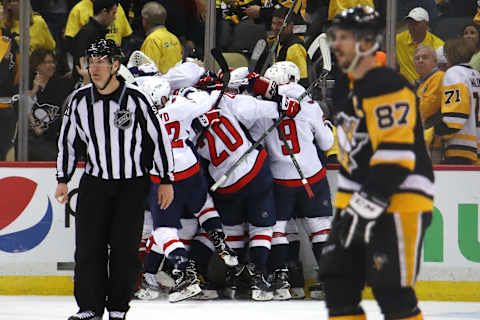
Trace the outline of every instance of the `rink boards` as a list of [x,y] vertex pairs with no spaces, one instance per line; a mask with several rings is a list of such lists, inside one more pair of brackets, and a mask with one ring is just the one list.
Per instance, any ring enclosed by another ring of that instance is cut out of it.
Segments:
[[[74,248],[74,219],[66,210],[66,206],[58,204],[54,198],[56,184],[54,163],[0,163],[0,294],[69,295],[73,293],[72,272]],[[435,208],[433,222],[426,235],[422,261],[422,268],[416,289],[420,299],[430,300],[480,301],[480,245],[479,234],[480,226],[478,208],[480,201],[480,167],[444,166],[436,166],[435,171]],[[316,264],[309,248],[307,237],[302,233],[302,256],[307,282],[314,282]],[[333,192],[336,182],[336,170],[333,166],[328,172],[328,178]],[[78,184],[82,169],[77,170],[69,186],[72,191]],[[369,290],[365,290],[366,297],[371,297]],[[75,195],[70,206],[75,207]]]

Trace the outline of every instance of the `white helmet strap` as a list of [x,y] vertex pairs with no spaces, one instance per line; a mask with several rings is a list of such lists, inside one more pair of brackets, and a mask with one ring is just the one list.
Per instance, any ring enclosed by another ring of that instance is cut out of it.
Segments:
[[350,73],[354,70],[358,63],[361,57],[370,55],[377,51],[379,48],[379,41],[378,36],[375,40],[374,45],[369,49],[365,51],[361,51],[360,48],[360,42],[358,41],[356,42],[355,49],[355,56],[353,60],[350,64],[346,71],[346,73]]

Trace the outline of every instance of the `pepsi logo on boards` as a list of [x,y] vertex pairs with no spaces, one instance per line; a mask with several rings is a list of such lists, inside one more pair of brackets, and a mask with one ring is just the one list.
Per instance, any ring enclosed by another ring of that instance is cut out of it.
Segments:
[[0,219],[0,251],[12,253],[26,252],[36,247],[45,239],[51,228],[53,217],[52,206],[51,201],[45,191],[40,190],[37,183],[29,179],[22,177],[14,176],[0,179],[0,206],[1,210]]

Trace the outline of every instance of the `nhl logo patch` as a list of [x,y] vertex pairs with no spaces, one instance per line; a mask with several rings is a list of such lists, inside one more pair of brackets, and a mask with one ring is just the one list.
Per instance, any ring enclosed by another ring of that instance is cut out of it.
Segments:
[[131,126],[133,122],[132,117],[132,112],[125,110],[119,110],[114,113],[114,123],[116,127],[123,130],[127,129]]

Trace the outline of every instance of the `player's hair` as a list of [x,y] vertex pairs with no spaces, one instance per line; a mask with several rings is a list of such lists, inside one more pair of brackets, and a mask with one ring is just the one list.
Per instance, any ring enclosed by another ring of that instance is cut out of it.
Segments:
[[419,44],[415,50],[413,56],[415,56],[416,55],[418,51],[423,50],[427,50],[430,55],[434,58],[435,62],[437,62],[437,55],[435,49],[431,46],[426,45],[422,44]]
[[108,11],[110,11],[116,4],[118,7],[118,0],[93,0],[93,14],[94,16],[100,14],[102,11],[104,9]]
[[167,13],[166,9],[162,5],[157,2],[153,1],[150,1],[144,5],[141,11],[141,16],[145,19],[147,23],[154,26],[161,25],[165,25],[165,24],[167,17]]
[[[288,8],[282,6],[278,8],[275,8],[272,13],[272,17],[275,17],[284,19],[286,16],[289,10]],[[293,21],[294,15],[292,14],[288,17],[287,23],[292,23]]]
[[447,60],[450,65],[455,65],[461,63],[468,63],[475,52],[475,48],[470,42],[463,38],[456,38],[452,39],[448,39],[445,43],[444,48],[444,53]]
[[35,71],[38,66],[43,63],[43,62],[48,55],[52,56],[55,62],[56,62],[55,54],[54,51],[49,50],[45,49],[35,49],[30,56],[30,65],[31,71]]

